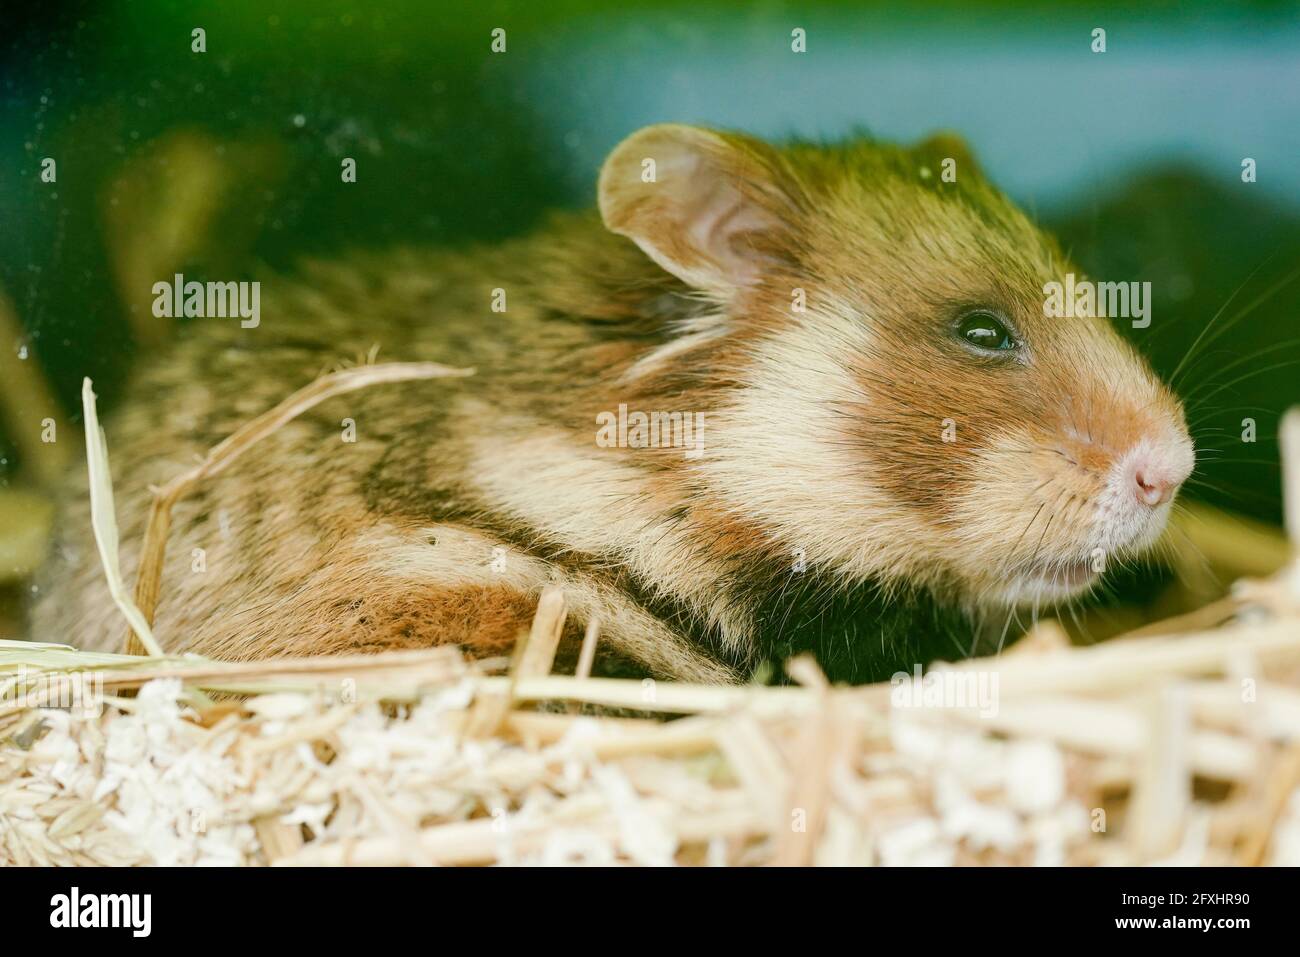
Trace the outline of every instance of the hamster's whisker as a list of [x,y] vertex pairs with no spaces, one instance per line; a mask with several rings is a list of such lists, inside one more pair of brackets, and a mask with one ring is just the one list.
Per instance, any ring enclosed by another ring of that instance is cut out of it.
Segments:
[[1023,631],[1024,629],[1019,617],[1018,610],[1013,606],[1003,627],[998,643],[996,652],[999,656],[1003,650],[1012,620],[1014,620],[1019,630]]
[[1236,458],[1198,458],[1198,462],[1202,462],[1206,464],[1245,464],[1263,466],[1281,470],[1281,463],[1265,459]]
[[1011,549],[1008,550],[1007,557],[1004,561],[1002,569],[998,573],[1004,575],[1009,567],[1017,548],[1024,537],[1047,503],[1045,501],[1040,503],[1038,508],[1033,514],[1031,518],[1015,541]]
[[[1170,375],[1170,387],[1175,387],[1180,373],[1219,319],[1236,298],[1265,266],[1277,255],[1277,249],[1263,260],[1251,271],[1243,282],[1236,287],[1193,341],[1185,352],[1183,357]],[[1205,342],[1206,347],[1214,339]]]
[[[1221,583],[1219,576],[1214,572],[1212,565],[1202,549],[1180,528],[1175,525],[1170,525],[1174,532],[1180,536],[1194,555],[1199,563],[1201,572],[1217,585]],[[1171,542],[1166,546],[1170,552],[1170,558],[1167,564],[1173,571],[1176,577],[1185,585],[1189,583],[1184,575],[1184,570],[1176,560],[1177,554]]]
[[1300,364],[1300,357],[1252,370],[1247,373],[1219,386],[1210,393],[1187,405],[1188,410],[1197,411],[1206,403],[1225,390],[1257,376],[1299,364]]
[[1233,361],[1220,366],[1215,367],[1213,373],[1184,396],[1184,401],[1194,399],[1206,388],[1215,384],[1218,377],[1246,363],[1254,361],[1264,356],[1282,349],[1292,348],[1300,345],[1300,338],[1293,338],[1259,349],[1247,354],[1241,355]]
[[1271,503],[1280,503],[1279,493],[1245,489],[1233,483],[1226,483],[1222,484],[1209,482],[1203,478],[1193,476],[1186,480],[1187,485],[1211,490],[1227,497],[1235,499],[1253,497]]
[[1300,276],[1300,269],[1296,269],[1275,283],[1244,307],[1215,332],[1205,343],[1207,347],[1217,339],[1231,330],[1234,325],[1261,305],[1265,303],[1275,295]]

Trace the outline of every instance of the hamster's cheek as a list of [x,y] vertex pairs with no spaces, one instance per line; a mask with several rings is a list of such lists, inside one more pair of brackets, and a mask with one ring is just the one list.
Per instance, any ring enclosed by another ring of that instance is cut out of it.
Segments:
[[1030,431],[1018,430],[1003,434],[975,452],[964,483],[952,494],[946,517],[952,532],[948,563],[970,591],[974,602],[999,604],[1026,601],[1053,601],[1086,591],[1099,577],[1093,552],[1097,525],[1096,499],[1103,486],[1102,477],[1072,461]]

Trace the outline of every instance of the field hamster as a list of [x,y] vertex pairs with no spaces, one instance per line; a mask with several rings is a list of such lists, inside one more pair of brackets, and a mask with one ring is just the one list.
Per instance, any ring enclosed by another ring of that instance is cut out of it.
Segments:
[[[508,652],[546,582],[565,586],[573,635],[596,614],[608,669],[698,680],[741,680],[760,662],[811,648],[835,679],[873,680],[936,658],[957,658],[1016,607],[1054,604],[1089,590],[1102,567],[1148,548],[1162,531],[1175,493],[1194,465],[1181,405],[1103,318],[1046,318],[1043,287],[1076,271],[1056,245],[984,179],[955,137],[938,136],[910,149],[858,139],[836,145],[782,144],[677,124],[638,130],[611,152],[598,177],[598,212],[561,214],[529,236],[485,249],[367,253],[305,264],[296,276],[262,278],[260,325],[243,329],[238,319],[196,319],[166,355],[144,358],[107,430],[127,577],[133,581],[150,487],[179,472],[232,431],[330,368],[367,356],[475,367],[474,377],[374,386],[324,403],[290,424],[176,507],[155,630],[166,648],[231,659],[461,643],[480,656]],[[78,471],[33,614],[34,637],[116,650],[123,636],[89,533],[84,473]]]

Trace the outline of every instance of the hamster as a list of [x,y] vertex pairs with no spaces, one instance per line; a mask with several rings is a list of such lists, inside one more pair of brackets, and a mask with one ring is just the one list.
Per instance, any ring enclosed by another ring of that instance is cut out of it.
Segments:
[[[1044,287],[1077,271],[1054,243],[982,176],[958,139],[943,134],[909,148],[859,138],[833,145],[782,144],[685,125],[656,125],[637,131],[611,151],[599,174],[597,211],[558,214],[531,235],[486,248],[353,254],[261,280],[261,323],[207,317],[182,330],[168,353],[144,358],[107,429],[126,579],[133,582],[150,492],[230,433],[324,372],[359,359],[436,361],[477,370],[473,377],[378,385],[327,401],[290,423],[176,506],[154,630],[167,650],[234,659],[459,644],[480,657],[508,653],[548,582],[563,585],[569,608],[566,645],[596,616],[605,670],[715,683],[747,679],[758,664],[810,649],[835,680],[874,681],[932,660],[962,656],[1015,612],[1084,595],[1105,568],[1153,545],[1195,460],[1181,404],[1103,318],[1045,316]],[[61,530],[32,608],[33,637],[117,651],[125,635],[92,544],[84,470],[71,477]]]

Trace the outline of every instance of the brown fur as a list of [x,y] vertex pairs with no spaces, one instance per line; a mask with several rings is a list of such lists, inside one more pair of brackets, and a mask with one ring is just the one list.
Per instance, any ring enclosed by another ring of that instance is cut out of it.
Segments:
[[[1150,544],[1165,516],[1138,514],[1111,493],[1117,464],[1143,441],[1180,463],[1191,458],[1180,406],[1103,320],[1049,320],[1042,315],[1042,284],[1073,270],[1053,243],[984,181],[954,141],[939,138],[911,150],[869,142],[785,147],[684,127],[650,127],[619,146],[601,174],[601,215],[562,215],[534,235],[496,247],[455,253],[404,251],[307,264],[297,278],[263,277],[261,327],[245,330],[235,320],[199,319],[166,356],[147,359],[107,433],[119,501],[124,572],[133,577],[149,486],[167,479],[238,426],[333,366],[377,353],[379,360],[432,360],[478,368],[474,378],[380,386],[329,401],[293,423],[177,507],[155,630],[168,648],[235,658],[459,642],[493,655],[509,646],[545,583],[565,584],[576,624],[600,616],[604,646],[658,674],[729,681],[762,649],[757,605],[789,589],[792,554],[803,555],[823,594],[864,582],[925,591],[961,608],[1005,607],[1052,591],[1026,575],[1076,562],[1096,547],[1115,555]],[[71,477],[61,539],[43,579],[34,618],[36,637],[115,649],[122,636],[89,537],[83,476]],[[689,460],[680,449],[597,448],[596,415],[622,404],[646,411],[707,412],[705,456]],[[997,362],[970,355],[950,334],[955,311],[979,305],[999,308],[1025,337],[1023,362]],[[958,156],[958,183],[939,182],[940,160]],[[640,177],[644,157],[658,158],[661,178],[648,184]],[[507,290],[507,312],[490,311],[492,289]],[[356,420],[358,442],[341,441],[342,419]],[[807,312],[791,311],[793,289],[806,290]],[[945,419],[955,420],[958,442],[939,440]]]

